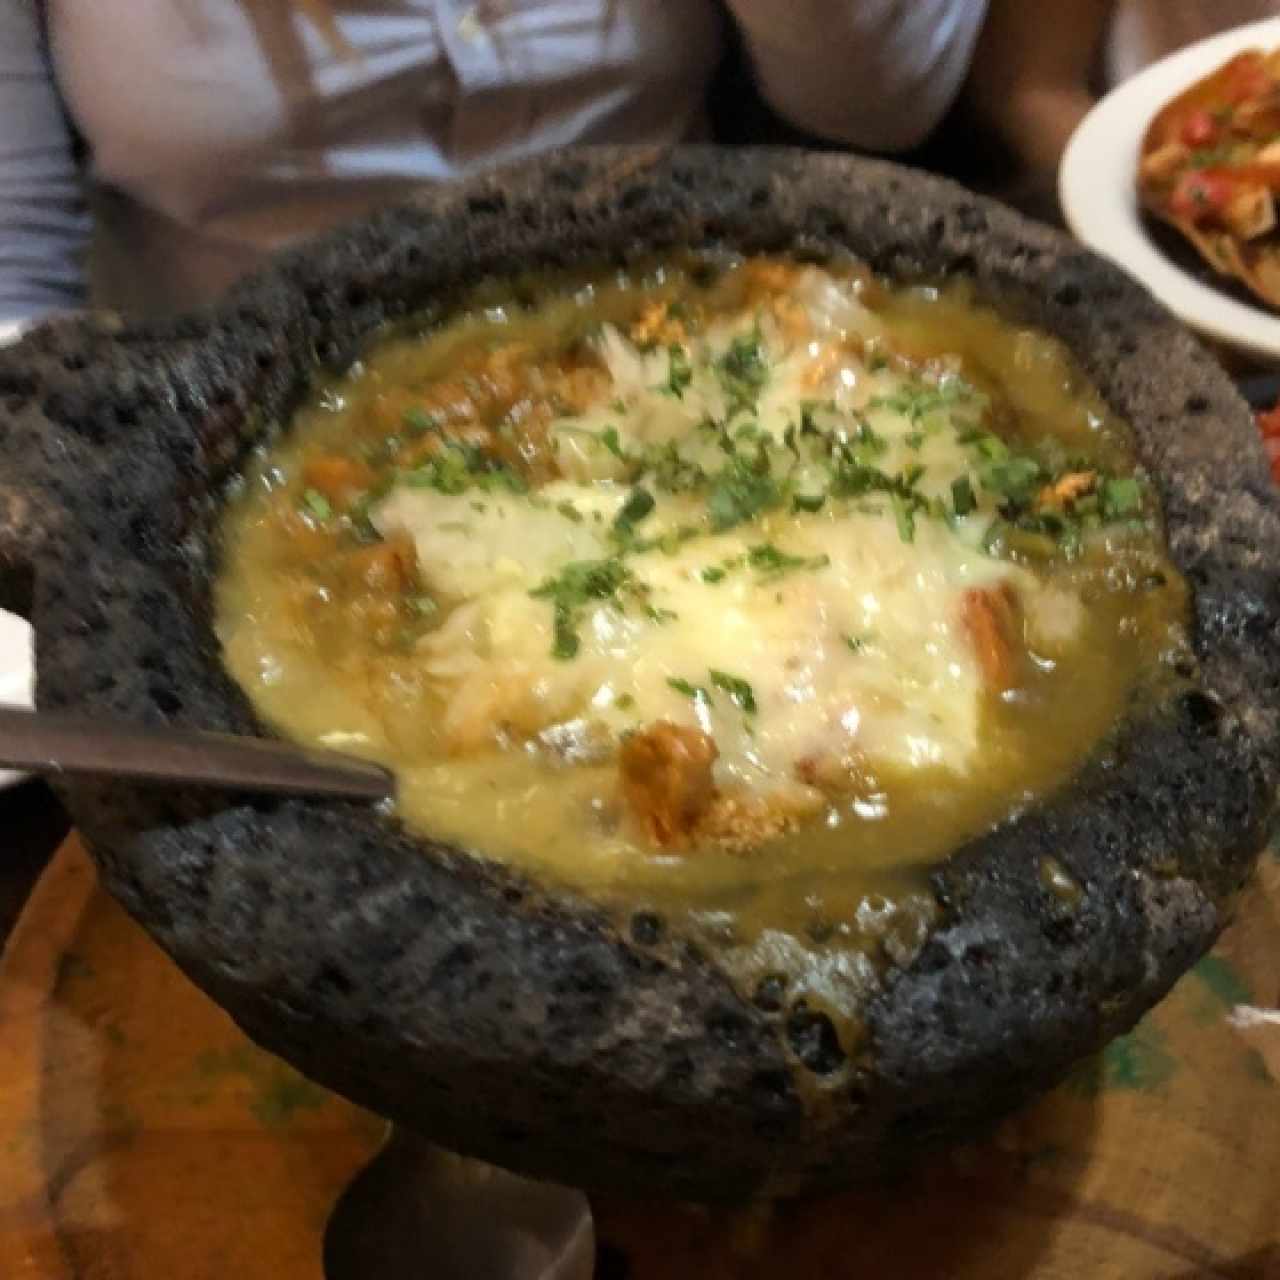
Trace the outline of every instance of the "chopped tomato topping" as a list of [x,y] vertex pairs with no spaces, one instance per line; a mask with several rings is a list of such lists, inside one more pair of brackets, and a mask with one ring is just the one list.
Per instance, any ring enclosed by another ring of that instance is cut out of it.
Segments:
[[1179,134],[1181,142],[1191,147],[1202,147],[1210,145],[1217,139],[1219,132],[1218,126],[1212,114],[1207,110],[1202,108],[1191,111],[1184,120]]
[[1275,438],[1280,437],[1280,402],[1274,408],[1260,412],[1256,415],[1259,428],[1264,438]]
[[1280,402],[1271,409],[1258,413],[1256,418],[1270,465],[1273,481],[1280,485]]
[[1280,484],[1280,437],[1264,437],[1263,442],[1269,463],[1271,476],[1274,483]]
[[1208,170],[1189,170],[1179,178],[1169,198],[1169,208],[1174,215],[1194,223],[1201,221],[1217,213],[1225,206],[1232,196],[1234,185],[1231,179],[1220,173]]

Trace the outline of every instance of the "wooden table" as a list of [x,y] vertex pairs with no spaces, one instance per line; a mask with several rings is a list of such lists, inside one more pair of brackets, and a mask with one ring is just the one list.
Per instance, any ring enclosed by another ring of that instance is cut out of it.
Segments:
[[[1234,1027],[1238,1006],[1280,1004],[1280,859],[1266,854],[1224,940],[1143,1023],[981,1146],[951,1153],[902,1186],[758,1213],[732,1214],[663,1205],[596,1202],[601,1280],[761,1280],[780,1276],[845,1280],[889,1271],[902,1280],[1191,1280],[1280,1280],[1280,1026]],[[322,1230],[335,1197],[380,1146],[383,1126],[250,1044],[100,889],[90,862],[73,837],[58,850],[9,938],[0,969],[0,1273],[3,1280],[320,1280]],[[39,789],[3,798],[5,911],[58,830],[57,812]]]

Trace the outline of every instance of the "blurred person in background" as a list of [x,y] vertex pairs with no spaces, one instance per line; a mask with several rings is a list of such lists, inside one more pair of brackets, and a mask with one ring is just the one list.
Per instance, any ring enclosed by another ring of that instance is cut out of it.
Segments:
[[[988,0],[0,0],[0,320],[26,319],[91,302],[144,313],[171,310],[211,299],[269,252],[405,195],[422,182],[444,181],[556,147],[584,143],[663,143],[708,136],[708,91],[727,47],[740,48],[752,89],[786,122],[824,141],[889,154],[916,147],[944,117],[965,81]],[[717,115],[732,122],[735,104],[721,95]]]
[[1068,0],[1049,9],[1025,0],[991,0],[966,90],[966,102],[977,125],[990,131],[1005,149],[982,174],[983,184],[1030,210],[1049,217],[1057,214],[1053,192],[1058,162],[1073,131],[1102,94],[1152,62],[1191,43],[1235,26],[1280,14],[1280,0]]

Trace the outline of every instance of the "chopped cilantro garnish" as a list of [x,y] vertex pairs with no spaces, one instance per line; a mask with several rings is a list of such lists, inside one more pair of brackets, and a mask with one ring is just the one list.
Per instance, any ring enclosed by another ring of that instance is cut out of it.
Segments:
[[748,555],[748,563],[754,568],[767,571],[774,571],[797,566],[802,562],[801,558],[788,555],[771,544],[765,543],[750,548]]
[[666,682],[672,689],[686,697],[711,705],[712,701],[710,693],[702,686],[693,684],[686,679],[675,677],[669,677]]
[[697,527],[688,525],[681,525],[674,530],[670,530],[659,538],[654,545],[664,554],[670,556],[675,555],[684,543],[698,536],[700,531]]
[[723,531],[753,518],[762,512],[778,505],[782,498],[780,488],[770,472],[767,455],[762,449],[754,460],[736,454],[714,477],[707,501],[708,512],[714,531]]
[[428,595],[420,595],[409,598],[408,603],[409,607],[419,618],[428,618],[433,616],[438,612],[439,608],[437,601]]
[[396,473],[390,469],[382,475],[377,477],[371,487],[359,495],[351,505],[348,514],[354,525],[372,529],[371,515],[373,506],[388,494],[396,483]]
[[931,413],[977,399],[979,394],[959,376],[949,375],[934,384],[916,380],[905,383],[891,394],[874,397],[868,404],[869,409],[884,408],[904,416],[916,427]]
[[652,512],[655,506],[655,500],[652,494],[642,487],[635,487],[613,519],[613,531],[619,536],[625,538],[630,536],[635,526]]
[[894,487],[891,477],[882,470],[844,459],[839,459],[834,466],[828,492],[835,497],[860,497],[870,493],[888,491]]
[[684,346],[673,343],[668,347],[669,365],[669,376],[665,390],[677,399],[682,399],[685,391],[691,383],[693,372],[688,352]]
[[457,496],[475,487],[485,491],[504,490],[521,494],[527,492],[527,484],[516,472],[476,447],[450,442],[444,448],[414,469],[403,474],[403,483],[414,488],[429,488],[444,494]]
[[421,408],[413,408],[406,411],[403,416],[403,424],[412,435],[420,435],[440,430],[438,418]]
[[768,543],[754,545],[748,550],[747,561],[751,568],[769,576],[774,576],[793,570],[815,570],[823,568],[830,564],[830,557],[824,554],[810,557],[800,557],[789,554]]
[[702,424],[702,429],[706,430],[715,436],[717,447],[724,453],[730,456],[734,455],[738,452],[735,436],[731,434],[725,425],[709,419]]
[[560,515],[574,523],[582,523],[584,518],[581,512],[576,509],[570,501],[566,500],[557,504],[556,510]]
[[888,450],[889,442],[885,437],[879,434],[863,419],[859,418],[857,429],[850,438],[854,460],[865,465],[871,463],[874,459]]
[[625,461],[625,455],[621,447],[617,430],[610,426],[602,432],[599,437],[601,443],[607,451],[617,458]]
[[709,676],[712,684],[726,693],[732,702],[748,715],[756,715],[757,707],[752,687],[747,681],[720,670],[710,669]]
[[977,504],[970,480],[967,474],[958,477],[952,481],[951,490],[954,514],[958,517],[963,517],[971,513]]
[[801,403],[800,430],[800,435],[820,435],[824,434],[817,424],[816,414],[821,409],[835,410],[835,404],[809,400]]
[[620,710],[626,711],[632,709],[635,705],[635,698],[630,693],[623,693],[614,700],[614,705]]
[[635,585],[631,573],[618,556],[600,560],[572,562],[564,566],[556,576],[547,579],[529,593],[532,597],[550,600],[553,604],[555,635],[552,651],[554,657],[565,661],[576,656],[580,644],[576,628],[580,611],[592,601],[610,601],[617,605],[620,590]]
[[1030,501],[1045,479],[1045,474],[1039,462],[1030,456],[1010,454],[1000,459],[985,462],[978,468],[978,476],[983,488],[1002,497],[1015,504],[1022,505]]
[[730,417],[742,410],[753,406],[760,392],[767,382],[769,370],[765,356],[762,338],[758,326],[749,334],[743,334],[733,339],[728,348],[716,363],[716,371],[728,402],[728,413]]
[[664,624],[678,619],[678,614],[672,610],[649,605],[645,609],[645,614],[648,619],[659,624]]
[[557,603],[555,607],[554,620],[554,638],[552,650],[552,656],[561,661],[567,661],[576,657],[580,647],[580,639],[575,628],[573,616],[569,609]]
[[321,493],[314,489],[307,489],[302,496],[302,507],[317,520],[326,521],[332,517],[333,511],[330,501]]
[[870,638],[869,636],[857,636],[846,634],[842,637],[847,647],[854,653],[859,653],[865,650]]
[[988,461],[999,461],[1008,457],[1010,451],[1004,441],[993,433],[975,430],[975,431],[958,433],[957,438],[961,443],[975,445],[980,455]]
[[1229,141],[1218,145],[1199,148],[1191,151],[1186,160],[1187,167],[1191,169],[1200,169],[1213,167],[1228,163],[1232,160],[1234,151],[1234,144]]
[[792,495],[792,511],[813,513],[820,510],[826,501],[826,494],[797,494]]
[[902,542],[913,543],[915,532],[915,510],[913,504],[900,493],[894,492],[890,496],[897,529]]
[[1143,492],[1141,483],[1135,476],[1106,478],[1099,487],[1099,504],[1103,516],[1110,519],[1122,518],[1139,514],[1143,505]]
[[681,493],[699,490],[707,483],[707,473],[701,465],[683,456],[675,440],[670,440],[660,445],[650,447],[640,459],[640,473],[649,477],[657,488],[666,493]]
[[701,579],[709,584],[716,584],[720,582],[727,576],[727,572],[723,567],[717,566],[708,566],[703,568],[700,574]]
[[1063,528],[1057,536],[1061,554],[1068,560],[1073,560],[1079,555],[1082,549],[1082,528],[1079,521],[1074,520],[1065,524]]

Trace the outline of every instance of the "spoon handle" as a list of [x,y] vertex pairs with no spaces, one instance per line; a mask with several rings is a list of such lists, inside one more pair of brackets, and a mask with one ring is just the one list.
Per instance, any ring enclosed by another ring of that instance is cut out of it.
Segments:
[[259,792],[322,795],[355,799],[382,800],[394,794],[394,778],[382,767],[333,752],[307,750],[284,742],[200,731],[115,723],[0,706],[0,766],[48,774],[85,774],[149,781],[215,786]]

